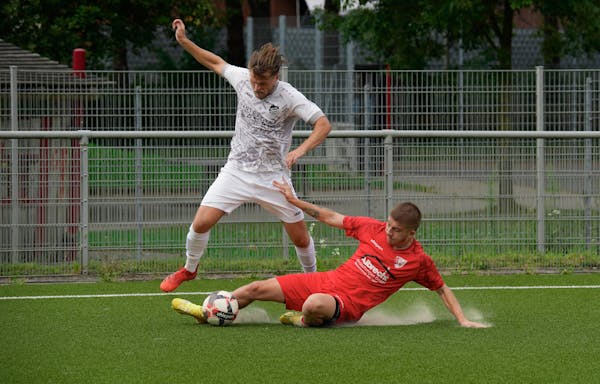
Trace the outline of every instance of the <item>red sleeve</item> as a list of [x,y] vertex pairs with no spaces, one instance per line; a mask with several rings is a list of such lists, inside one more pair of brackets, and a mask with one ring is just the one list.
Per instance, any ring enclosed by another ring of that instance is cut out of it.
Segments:
[[423,258],[418,276],[414,281],[430,290],[436,290],[442,287],[444,283],[443,279],[441,275],[437,269],[433,260],[427,255],[423,253]]
[[355,238],[360,240],[360,234],[364,233],[366,226],[374,225],[381,226],[381,222],[375,219],[369,217],[353,216],[345,216],[343,222],[343,226],[345,230],[346,236]]

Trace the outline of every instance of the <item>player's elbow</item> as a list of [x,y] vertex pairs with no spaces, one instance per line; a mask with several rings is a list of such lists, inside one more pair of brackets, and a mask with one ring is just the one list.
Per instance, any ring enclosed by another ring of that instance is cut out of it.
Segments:
[[331,131],[332,130],[332,126],[330,122],[326,116],[322,116],[322,117],[318,119],[315,125],[324,135],[328,135]]

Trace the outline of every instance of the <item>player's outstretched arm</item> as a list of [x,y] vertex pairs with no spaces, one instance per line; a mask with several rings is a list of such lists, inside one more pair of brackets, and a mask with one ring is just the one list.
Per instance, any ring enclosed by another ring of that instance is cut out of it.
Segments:
[[319,145],[326,139],[332,128],[327,116],[322,116],[317,120],[313,126],[313,130],[311,134],[302,144],[292,151],[289,152],[286,159],[287,166],[290,168],[296,163],[299,158],[305,155],[305,154]]
[[320,221],[333,227],[343,229],[343,221],[345,216],[330,209],[324,208],[302,200],[297,197],[288,183],[283,179],[280,183],[274,179],[273,184],[285,197],[287,201],[299,208],[309,215]]
[[445,284],[436,291],[439,295],[445,305],[454,316],[462,327],[473,328],[487,328],[489,325],[468,320],[464,314],[462,309],[457,299],[450,288]]
[[185,31],[185,25],[181,19],[175,19],[172,24],[172,27],[175,32],[175,37],[178,43],[200,63],[207,68],[222,76],[222,72],[227,62],[219,56],[196,45],[194,42],[187,38]]

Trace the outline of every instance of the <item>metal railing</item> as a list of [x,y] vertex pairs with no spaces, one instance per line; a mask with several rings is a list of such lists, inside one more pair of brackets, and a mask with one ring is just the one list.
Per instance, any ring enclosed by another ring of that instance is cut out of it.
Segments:
[[[419,237],[443,269],[592,269],[600,265],[600,132],[480,131],[378,131],[334,131],[322,146],[324,153],[307,155],[293,170],[293,179],[299,196],[348,214],[373,216],[383,220],[396,201],[412,200],[422,208],[425,219]],[[11,172],[3,172],[3,195],[0,252],[0,275],[92,273],[118,262],[129,273],[166,273],[182,262],[185,234],[202,195],[226,159],[227,145],[215,149],[214,140],[232,137],[232,132],[140,131],[1,131],[0,139],[12,149],[10,158],[3,157]],[[289,258],[287,239],[276,220],[257,206],[249,205],[228,217],[214,230],[208,252],[206,272],[223,273],[281,270],[281,261],[288,270],[296,270],[295,258]],[[348,257],[353,241],[318,224],[318,233],[313,233],[323,262],[332,256]],[[513,188],[504,192],[499,187],[507,177]],[[295,140],[305,138],[310,132],[295,132]],[[501,170],[506,161],[511,169]],[[44,140],[51,144],[46,147],[40,145]],[[501,206],[503,199],[512,203]]]
[[[296,190],[302,197],[345,213],[374,216],[384,220],[391,205],[400,200],[413,200],[423,208],[425,220],[418,236],[440,266],[449,269],[592,269],[598,267],[599,188],[600,70],[547,71],[540,67],[529,71],[290,71],[282,75],[323,108],[335,128],[328,139],[302,160],[292,171]],[[0,276],[81,274],[86,273],[164,273],[174,270],[183,260],[185,234],[201,198],[227,157],[236,108],[235,93],[224,80],[210,72],[117,72],[87,71],[76,78],[73,73],[28,71],[14,68],[0,73]],[[212,230],[210,245],[202,264],[205,272],[286,271],[299,269],[280,224],[257,206],[247,205],[228,216]],[[323,268],[331,267],[352,252],[352,240],[320,224],[310,222]],[[302,122],[295,132],[293,147],[310,133]]]

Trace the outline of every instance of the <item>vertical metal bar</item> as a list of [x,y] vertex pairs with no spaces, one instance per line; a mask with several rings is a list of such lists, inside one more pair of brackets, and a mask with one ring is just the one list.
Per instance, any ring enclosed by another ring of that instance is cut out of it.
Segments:
[[286,52],[285,42],[286,30],[286,16],[284,15],[279,15],[278,21],[279,23],[279,46],[280,50],[284,55]]
[[81,263],[82,267],[81,271],[84,275],[88,273],[89,261],[89,155],[88,150],[89,138],[85,135],[80,138],[80,183],[81,187],[80,194],[81,201],[80,218],[80,241]]
[[[284,260],[288,260],[289,258],[289,239],[284,227],[282,225],[282,253]],[[285,65],[283,65],[280,70],[280,79],[287,82],[288,80],[288,67]]]
[[[592,139],[586,137],[584,147],[584,227],[586,249],[590,249],[592,241],[592,157]],[[590,132],[592,129],[592,78],[587,76],[585,86],[585,106],[584,127],[586,132]]]
[[[541,253],[545,253],[545,176],[545,144],[543,138],[537,138],[536,165],[537,195],[537,250]],[[536,130],[540,132],[544,131],[544,70],[543,66],[536,66]]]
[[[371,158],[370,149],[370,138],[366,137],[364,140],[364,168],[365,192],[366,216],[371,216],[371,184],[370,177],[371,172],[370,156]],[[369,130],[371,123],[370,113],[369,96],[370,86],[367,81],[363,89],[363,116],[364,120],[363,127],[364,130]]]
[[354,124],[354,112],[353,108],[354,102],[353,97],[354,99],[354,57],[353,55],[354,47],[352,42],[349,42],[346,46],[346,62],[347,66],[345,90],[346,94],[346,101],[345,106],[346,110],[344,112],[347,118],[347,122],[350,126]]
[[315,63],[315,80],[314,101],[318,106],[322,105],[322,83],[323,71],[322,73],[323,65],[323,35],[321,31],[318,27],[318,20],[315,24]]
[[248,62],[253,51],[254,43],[254,36],[253,17],[248,17],[246,21],[246,62]]
[[[384,162],[385,170],[385,189],[386,193],[385,200],[385,215],[389,214],[393,207],[393,183],[394,177],[393,166],[394,168],[393,159],[393,137],[390,135],[386,135],[384,142],[384,150],[385,156]],[[382,218],[383,219],[387,219],[387,216]]]
[[289,80],[288,72],[289,70],[287,66],[288,65],[282,65],[280,69],[280,79],[283,81],[288,82]]
[[[142,138],[135,138],[135,177],[136,183],[135,196],[136,218],[137,233],[136,238],[136,257],[138,264],[141,260],[143,243],[143,208],[142,203],[143,187],[142,146]],[[142,127],[141,106],[141,87],[136,85],[135,90],[134,104],[135,126],[135,130],[140,131]]]
[[320,24],[319,19],[315,20],[314,34],[315,38],[315,53],[314,51],[315,59],[314,63],[315,65],[315,69],[319,71],[323,68],[323,34],[318,25]]
[[[19,263],[19,218],[20,214],[19,193],[19,166],[18,143],[18,139],[11,139],[11,259],[12,263]],[[10,95],[11,127],[11,131],[18,131],[18,101],[17,78],[17,66],[10,66]]]
[[[464,119],[465,115],[464,110],[464,72],[462,69],[462,45],[459,50],[460,55],[459,64],[460,69],[458,73],[458,126],[458,130],[464,130]],[[464,142],[465,142],[464,138],[459,138],[459,144],[460,144],[459,148],[461,159],[464,155]],[[460,43],[462,44],[462,39]]]

